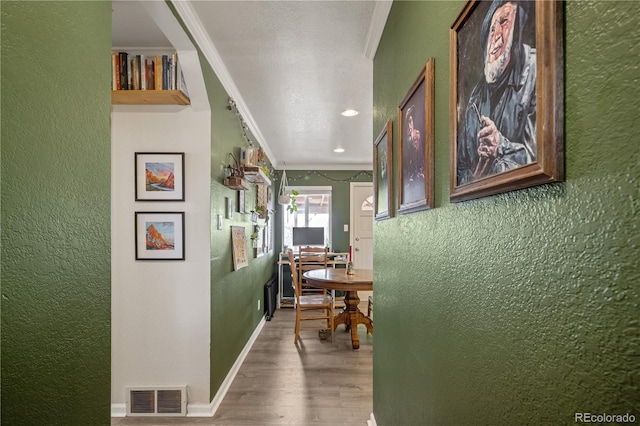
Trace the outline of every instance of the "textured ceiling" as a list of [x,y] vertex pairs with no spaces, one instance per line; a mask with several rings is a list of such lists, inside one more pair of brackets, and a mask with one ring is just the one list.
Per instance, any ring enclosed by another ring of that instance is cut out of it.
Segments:
[[[281,168],[285,163],[287,169],[370,169],[372,165],[372,59],[391,2],[353,1],[182,1],[173,3],[202,50],[219,54],[220,63],[213,68],[233,90],[229,90],[259,144],[263,146],[274,164]],[[144,12],[137,12],[142,2],[116,1],[114,5],[114,28],[113,45],[121,47],[132,46],[164,47],[170,45],[153,22],[144,25]],[[341,116],[340,112],[349,108],[358,110],[360,115],[349,118]],[[129,22],[136,22],[139,35],[132,35]],[[333,153],[337,146],[345,149],[344,153]],[[221,67],[226,68],[226,73],[216,69]]]

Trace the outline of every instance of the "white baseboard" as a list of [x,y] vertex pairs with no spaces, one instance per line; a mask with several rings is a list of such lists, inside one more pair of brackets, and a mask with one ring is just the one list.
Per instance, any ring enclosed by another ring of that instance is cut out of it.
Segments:
[[370,418],[371,419],[367,420],[367,426],[377,426],[377,425],[373,412],[370,414]]
[[126,404],[111,404],[111,417],[126,417]]
[[[187,404],[187,417],[213,417],[229,389],[234,379],[260,333],[267,321],[264,316],[259,323],[229,372],[224,380],[215,396],[210,404]],[[111,417],[126,417],[126,404],[111,404]]]
[[246,358],[262,329],[266,323],[266,319],[263,317],[240,354],[218,390],[211,403],[207,407],[206,414],[200,408],[192,412],[191,405],[188,405],[187,417],[212,417],[216,412],[222,402],[241,366]]

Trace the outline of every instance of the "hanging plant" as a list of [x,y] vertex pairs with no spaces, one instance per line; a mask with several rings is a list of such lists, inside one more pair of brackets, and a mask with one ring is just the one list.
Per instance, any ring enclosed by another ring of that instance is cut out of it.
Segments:
[[283,168],[282,178],[281,178],[278,195],[278,203],[281,205],[288,205],[290,202],[290,198],[289,194],[286,194],[286,188],[288,184],[286,173],[286,169]]

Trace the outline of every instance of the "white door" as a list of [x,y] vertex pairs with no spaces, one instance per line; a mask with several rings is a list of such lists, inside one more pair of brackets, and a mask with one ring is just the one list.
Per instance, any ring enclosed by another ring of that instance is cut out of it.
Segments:
[[[350,243],[353,249],[353,258],[354,268],[373,269],[373,182],[350,183],[351,196],[350,219],[351,224],[350,235]],[[360,291],[358,294],[361,301],[366,302],[368,297],[372,292]]]

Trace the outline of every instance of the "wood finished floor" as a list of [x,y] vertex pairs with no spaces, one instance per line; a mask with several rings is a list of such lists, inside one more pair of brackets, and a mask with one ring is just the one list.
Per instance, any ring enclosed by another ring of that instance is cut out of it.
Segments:
[[[364,325],[359,326],[360,350],[351,349],[350,333],[346,333],[341,325],[336,332],[333,343],[329,340],[320,340],[317,331],[303,331],[298,346],[293,343],[295,312],[291,309],[280,309],[265,325],[240,369],[213,418],[164,418],[132,417],[111,419],[111,426],[138,425],[152,426],[175,425],[204,425],[227,426],[258,425],[294,425],[298,426],[315,425],[366,425],[372,411],[372,369],[373,335],[367,335]],[[360,309],[366,313],[366,305]]]

